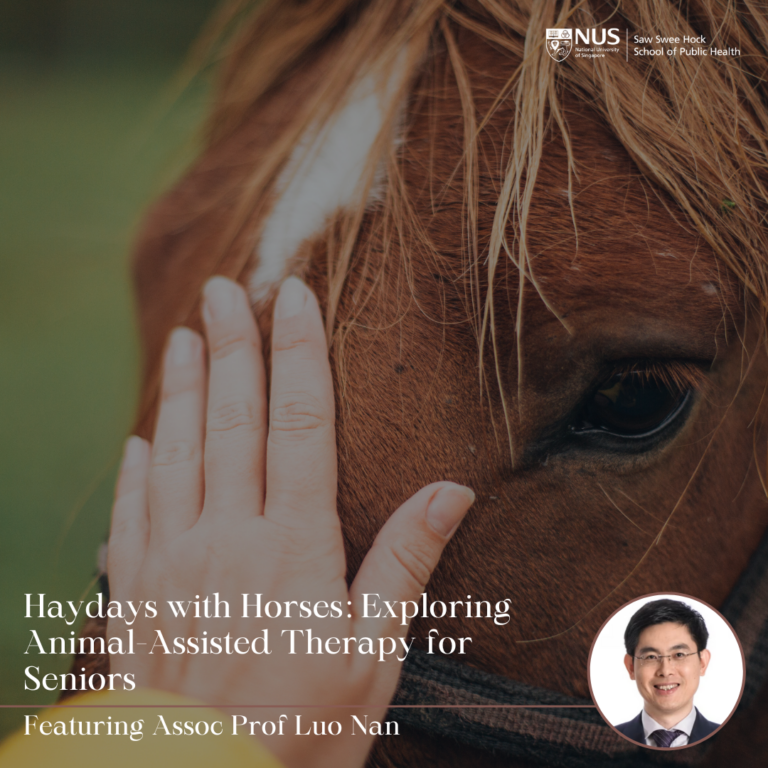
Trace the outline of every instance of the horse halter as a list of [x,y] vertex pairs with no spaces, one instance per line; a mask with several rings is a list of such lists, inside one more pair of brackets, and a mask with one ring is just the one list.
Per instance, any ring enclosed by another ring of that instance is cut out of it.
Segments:
[[[413,649],[404,663],[399,685],[387,717],[413,730],[419,730],[433,736],[453,739],[468,747],[564,768],[646,768],[650,766],[698,765],[704,762],[718,734],[692,750],[672,751],[663,755],[634,745],[620,736],[605,723],[591,701],[531,686]],[[746,661],[744,693],[734,718],[747,713],[768,677],[768,535],[767,531],[759,546],[721,610],[740,638]],[[564,707],[543,709],[504,708],[505,705],[545,705]]]

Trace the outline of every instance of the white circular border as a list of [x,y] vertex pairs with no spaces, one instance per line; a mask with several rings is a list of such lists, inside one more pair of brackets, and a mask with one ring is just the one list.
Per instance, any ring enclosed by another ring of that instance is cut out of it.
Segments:
[[709,667],[702,679],[694,701],[701,714],[709,720],[723,725],[732,715],[742,696],[745,678],[745,661],[741,644],[732,627],[716,609],[696,598],[680,593],[664,592],[644,595],[622,606],[609,617],[597,633],[590,650],[588,665],[588,680],[593,700],[603,718],[611,727],[632,720],[643,708],[644,702],[634,682],[630,679],[624,664],[624,632],[632,615],[648,602],[664,598],[675,599],[688,604],[703,616],[709,632],[708,648],[712,655]]

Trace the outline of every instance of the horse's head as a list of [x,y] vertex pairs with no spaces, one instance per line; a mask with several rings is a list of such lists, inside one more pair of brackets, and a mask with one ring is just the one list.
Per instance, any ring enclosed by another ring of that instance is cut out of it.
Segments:
[[[567,148],[557,130],[545,137],[537,182],[527,216],[527,260],[520,257],[518,229],[507,219],[504,230],[510,252],[501,254],[491,280],[487,264],[516,104],[500,103],[477,141],[477,262],[471,258],[463,177],[445,183],[462,163],[461,103],[457,87],[449,79],[413,116],[400,151],[410,218],[394,237],[386,200],[374,200],[366,216],[337,313],[338,428],[341,469],[340,504],[355,566],[392,508],[426,482],[446,477],[473,487],[479,499],[430,584],[430,597],[444,600],[512,598],[511,624],[451,619],[415,623],[415,637],[423,639],[428,628],[474,638],[468,661],[531,683],[586,694],[583,670],[593,633],[616,606],[636,595],[668,588],[697,595],[717,605],[726,597],[765,525],[763,394],[767,369],[759,328],[742,287],[664,193],[654,189],[604,122],[591,110],[565,99],[564,111],[575,168],[569,181]],[[479,114],[487,114],[512,62],[482,44],[461,44],[475,91],[489,90],[476,101]],[[307,276],[317,290],[327,291],[327,238],[317,241]]]
[[[219,270],[242,276],[267,329],[271,290],[289,272],[302,273],[325,302],[336,374],[340,476],[339,503],[353,572],[392,508],[425,483],[448,478],[473,487],[478,501],[449,547],[429,587],[430,598],[449,601],[511,599],[511,621],[450,618],[413,622],[418,646],[429,628],[474,639],[462,661],[537,685],[586,696],[585,661],[593,633],[615,607],[635,595],[663,590],[688,592],[716,605],[726,597],[766,527],[764,384],[768,370],[765,349],[765,139],[768,114],[755,90],[757,60],[649,63],[630,58],[550,60],[544,29],[558,25],[588,27],[609,13],[584,7],[559,21],[547,4],[503,10],[493,2],[435,3],[344,3],[324,3],[269,4],[260,24],[240,38],[214,119],[212,146],[197,169],[152,217],[137,266],[148,358],[144,432],[149,430],[158,355],[169,327],[187,319],[202,281]],[[614,18],[630,34],[673,23],[675,31],[740,37],[744,51],[758,48],[736,16],[683,20],[671,4],[657,22],[640,6]],[[282,44],[286,55],[269,69],[268,60]]]

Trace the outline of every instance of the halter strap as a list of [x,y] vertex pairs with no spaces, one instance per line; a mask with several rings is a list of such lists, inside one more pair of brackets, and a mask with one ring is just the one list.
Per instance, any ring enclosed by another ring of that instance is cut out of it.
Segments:
[[[528,685],[413,649],[404,663],[399,685],[388,717],[412,728],[443,738],[450,738],[470,747],[566,768],[595,768],[604,764],[616,768],[643,768],[647,766],[696,766],[705,759],[717,734],[697,749],[675,751],[663,754],[634,746],[615,732],[604,722],[591,701]],[[760,544],[721,610],[740,638],[747,662],[744,694],[738,709],[739,714],[748,709],[768,677],[768,535],[767,531]],[[469,708],[474,705],[511,705],[553,705],[564,708],[543,709]],[[424,705],[447,705],[453,708],[428,708]]]

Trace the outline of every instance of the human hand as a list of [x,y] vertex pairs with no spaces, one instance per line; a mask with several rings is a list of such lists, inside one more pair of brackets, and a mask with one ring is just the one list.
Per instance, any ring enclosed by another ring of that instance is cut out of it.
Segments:
[[[271,654],[169,655],[158,652],[111,656],[112,672],[133,673],[137,684],[191,696],[211,705],[303,705],[319,707],[305,719],[349,719],[348,704],[365,705],[370,722],[382,719],[396,686],[401,664],[391,655],[382,663],[376,655],[327,655],[289,654],[284,630],[310,630],[316,638],[406,637],[407,629],[398,618],[363,618],[362,594],[377,593],[387,601],[418,600],[450,537],[475,498],[471,490],[446,482],[426,486],[403,504],[384,525],[349,589],[342,535],[336,508],[337,473],[333,388],[321,315],[314,294],[296,277],[284,281],[277,299],[273,324],[271,394],[267,418],[266,380],[258,330],[242,287],[219,276],[205,285],[203,313],[210,362],[206,394],[205,342],[186,327],[173,331],[165,356],[161,403],[153,444],[132,436],[128,441],[118,482],[109,545],[108,569],[113,600],[154,600],[159,612],[155,618],[139,617],[132,626],[136,642],[154,643],[159,629],[166,638],[215,636],[256,637],[269,626]],[[348,734],[337,737],[276,736],[264,742],[288,766],[362,766],[374,737]],[[341,616],[260,620],[242,617],[243,593],[262,593],[264,601],[341,604]],[[170,617],[167,602],[201,599],[216,593],[230,604],[230,618]],[[125,635],[125,624],[109,621],[109,637]]]

